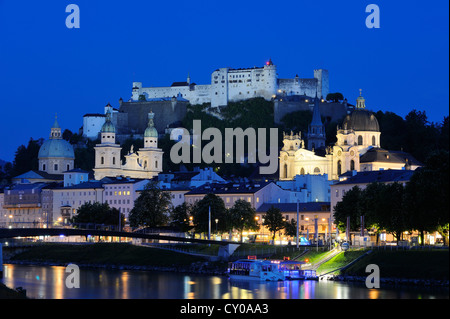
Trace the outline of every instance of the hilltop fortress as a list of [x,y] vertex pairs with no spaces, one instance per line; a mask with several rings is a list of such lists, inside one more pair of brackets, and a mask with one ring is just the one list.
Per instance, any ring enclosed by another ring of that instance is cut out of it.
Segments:
[[186,99],[192,104],[196,104],[211,103],[211,107],[225,106],[230,102],[235,102],[257,97],[262,97],[267,100],[275,98],[277,94],[296,95],[304,95],[312,97],[318,96],[325,98],[329,92],[329,82],[328,71],[324,69],[320,69],[314,70],[314,78],[299,78],[297,74],[294,79],[279,79],[277,75],[277,68],[270,59],[263,67],[243,68],[244,69],[221,68],[214,71],[211,75],[211,84],[199,85],[192,83],[189,74],[185,82],[173,82],[170,87],[143,87],[141,82],[133,82],[131,101],[139,101],[140,96],[144,96],[147,101],[154,99],[158,99],[170,97],[180,97]]
[[[324,69],[314,69],[314,78],[299,78],[297,74],[293,79],[284,79],[278,78],[276,67],[270,59],[263,67],[243,68],[244,69],[221,68],[211,73],[211,84],[199,85],[192,83],[189,74],[185,82],[173,82],[169,87],[143,87],[142,82],[133,82],[131,98],[126,102],[120,98],[118,110],[109,104],[104,107],[104,113],[91,113],[83,115],[83,135],[91,139],[97,139],[108,112],[111,112],[111,121],[115,126],[118,141],[122,141],[130,136],[141,137],[147,126],[147,114],[153,112],[158,120],[155,123],[155,127],[159,133],[163,133],[165,129],[178,123],[184,118],[187,110],[187,105],[210,103],[212,109],[225,106],[230,102],[236,102],[254,98],[263,98],[269,101],[273,100],[275,104],[274,117],[275,122],[278,123],[283,115],[295,111],[307,109],[312,111],[312,98],[317,96],[325,98],[329,92],[329,80],[328,71]],[[321,111],[327,116],[337,108],[328,106]],[[331,114],[333,118],[345,115],[345,110],[343,111],[339,108],[338,116]],[[296,101],[295,98],[302,98],[301,102]]]

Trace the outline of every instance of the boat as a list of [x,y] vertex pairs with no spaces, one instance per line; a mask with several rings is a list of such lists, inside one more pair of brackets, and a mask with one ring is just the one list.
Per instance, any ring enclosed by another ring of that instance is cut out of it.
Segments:
[[301,265],[305,262],[295,261],[291,261],[287,259],[281,260],[265,260],[258,259],[254,256],[248,256],[248,259],[241,259],[229,263],[228,272],[229,279],[244,280],[271,281],[300,280],[306,280],[311,279],[315,280],[317,278],[315,270],[309,270],[301,269]]

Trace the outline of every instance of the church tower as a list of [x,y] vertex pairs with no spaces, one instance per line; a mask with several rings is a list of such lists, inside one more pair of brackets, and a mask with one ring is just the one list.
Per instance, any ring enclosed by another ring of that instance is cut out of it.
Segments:
[[325,128],[322,122],[321,117],[319,106],[319,99],[316,93],[314,104],[313,115],[311,123],[308,128],[307,138],[308,146],[308,150],[314,150],[325,147],[326,136],[325,135]]
[[151,178],[156,175],[160,172],[162,172],[162,161],[163,151],[158,148],[158,133],[154,125],[154,113],[151,111],[148,115],[148,125],[144,133],[144,148],[139,149],[139,160],[142,170],[144,171],[147,178]]
[[112,122],[111,117],[112,117],[111,110],[108,110],[106,114],[106,119],[104,124],[100,132],[101,138],[101,143],[96,145],[94,148],[95,150],[95,166],[94,170],[95,174],[95,179],[99,180],[107,176],[120,176],[121,163],[120,158],[121,149],[120,145],[116,144],[116,134],[115,127]]

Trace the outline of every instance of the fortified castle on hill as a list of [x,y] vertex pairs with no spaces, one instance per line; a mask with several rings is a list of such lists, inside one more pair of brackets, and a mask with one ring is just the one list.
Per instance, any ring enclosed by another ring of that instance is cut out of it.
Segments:
[[[162,134],[168,126],[176,126],[185,116],[188,104],[197,104],[210,103],[212,108],[226,105],[230,102],[235,102],[257,97],[275,101],[274,119],[277,124],[282,115],[291,112],[305,109],[312,110],[312,104],[307,102],[316,96],[325,98],[329,92],[329,82],[328,71],[324,69],[314,70],[314,78],[299,78],[298,75],[291,79],[278,79],[276,67],[270,59],[263,67],[244,68],[242,69],[222,68],[215,70],[211,75],[211,84],[199,85],[192,83],[189,74],[185,82],[173,82],[171,86],[165,87],[143,87],[141,82],[133,82],[131,98],[127,101],[119,99],[119,108],[115,109],[109,103],[104,109],[104,113],[92,113],[83,115],[83,135],[91,139],[97,139],[105,121],[107,112],[111,112],[111,121],[116,129],[116,138],[120,142],[132,135],[136,137],[142,135],[147,126],[147,115],[152,110],[158,120],[155,124],[157,131]],[[339,118],[345,115],[345,110],[341,110],[339,105],[322,109],[323,115],[327,116],[333,109],[332,119]],[[290,102],[289,98],[302,97],[302,102]]]
[[147,100],[152,99],[179,96],[188,100],[192,104],[196,104],[211,103],[211,107],[225,106],[230,102],[235,102],[257,97],[262,97],[267,100],[271,100],[279,93],[284,93],[290,95],[304,95],[313,97],[317,94],[320,97],[325,97],[329,92],[329,84],[328,71],[323,69],[314,70],[314,78],[304,79],[297,76],[292,79],[279,79],[277,75],[277,68],[270,59],[263,67],[243,68],[244,69],[221,68],[214,71],[211,75],[211,84],[199,85],[191,82],[189,74],[186,82],[175,82],[169,87],[143,87],[141,82],[133,82],[132,95],[131,100],[135,101],[139,101],[139,96],[144,95]]

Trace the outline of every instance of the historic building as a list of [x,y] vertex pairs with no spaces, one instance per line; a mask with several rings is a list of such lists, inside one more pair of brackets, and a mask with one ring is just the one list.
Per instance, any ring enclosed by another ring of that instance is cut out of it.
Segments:
[[280,152],[279,163],[279,180],[293,180],[296,175],[316,174],[327,174],[329,180],[337,180],[339,176],[349,171],[364,171],[394,169],[417,169],[421,164],[408,153],[396,151],[390,151],[380,148],[380,131],[379,124],[374,114],[366,109],[365,101],[360,92],[355,109],[344,118],[342,125],[337,131],[337,142],[332,146],[326,147],[324,156],[316,154],[315,150],[325,147],[325,132],[320,117],[320,113],[318,105],[318,100],[316,96],[312,122],[307,133],[308,146],[301,137],[301,133],[284,134],[283,141],[284,146]]
[[73,147],[71,144],[62,138],[61,130],[55,115],[55,121],[51,129],[50,135],[49,139],[44,142],[40,148],[38,155],[39,163],[39,170],[51,174],[61,174],[65,171],[70,170],[74,168],[74,159],[75,159]]
[[211,84],[199,85],[192,83],[189,74],[185,82],[175,82],[169,87],[143,87],[141,82],[133,82],[131,101],[139,101],[141,95],[148,100],[159,98],[171,97],[175,97],[179,96],[186,99],[192,104],[211,103],[211,107],[225,106],[230,102],[234,102],[257,97],[262,97],[269,101],[278,94],[297,95],[304,95],[313,97],[317,94],[324,97],[329,93],[329,80],[328,71],[323,69],[314,70],[314,78],[299,78],[297,74],[294,79],[279,79],[277,75],[277,68],[270,59],[263,67],[243,68],[236,69],[230,68],[220,68],[211,73]]
[[105,177],[115,177],[120,176],[134,178],[150,179],[162,171],[162,161],[163,151],[158,148],[158,133],[154,126],[153,118],[155,113],[148,113],[148,125],[144,133],[144,147],[135,152],[132,147],[129,153],[125,157],[125,163],[121,162],[121,146],[116,143],[116,130],[111,120],[111,110],[106,113],[106,120],[101,130],[101,143],[96,145],[95,150],[95,165],[94,172],[96,180],[100,180]]

